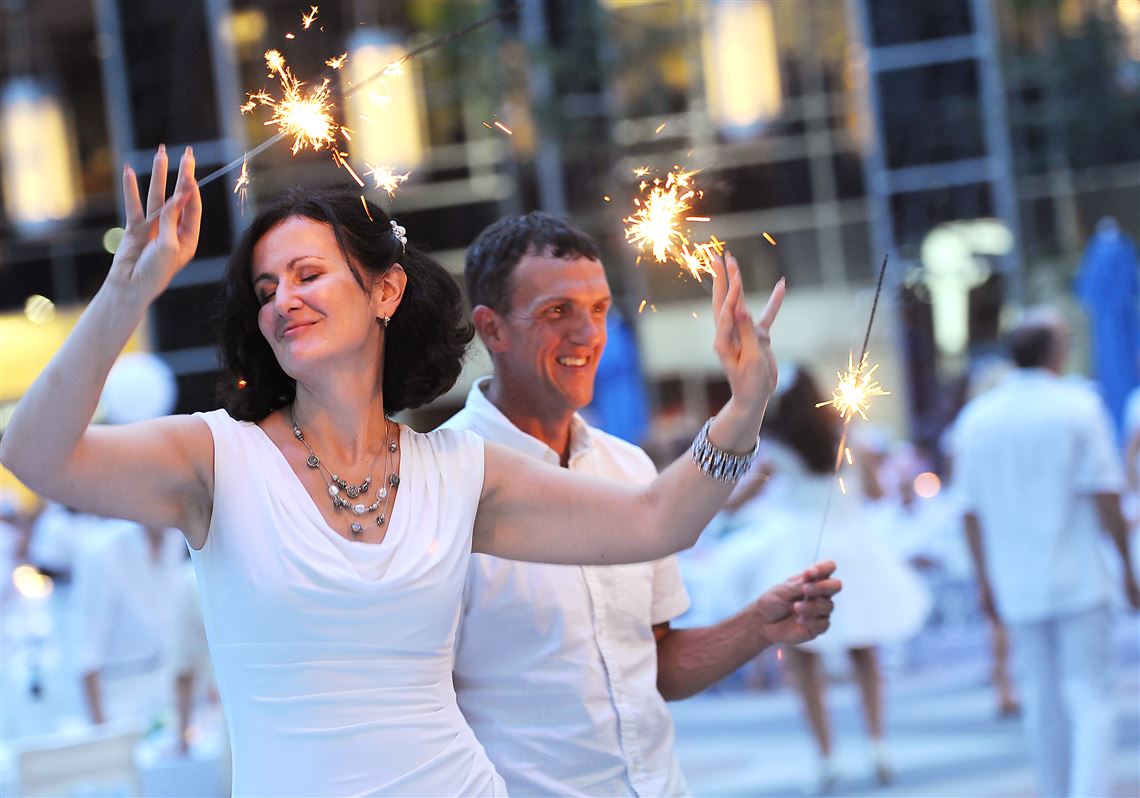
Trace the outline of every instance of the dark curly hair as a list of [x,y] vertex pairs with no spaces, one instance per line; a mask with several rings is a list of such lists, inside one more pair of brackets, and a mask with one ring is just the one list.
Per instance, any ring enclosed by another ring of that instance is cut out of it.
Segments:
[[505,315],[511,311],[510,278],[520,259],[525,255],[541,253],[549,248],[554,258],[584,258],[600,260],[598,249],[592,238],[567,220],[542,211],[535,211],[524,215],[501,219],[483,230],[466,253],[464,276],[469,300],[472,307],[485,305]]
[[826,473],[832,471],[840,434],[839,424],[830,409],[815,406],[829,398],[822,394],[814,379],[803,367],[797,365],[790,385],[771,400],[763,421],[762,433],[787,446],[797,453],[813,473]]
[[409,243],[405,250],[393,235],[388,214],[370,201],[365,210],[357,191],[340,189],[303,189],[298,186],[270,203],[251,222],[231,254],[227,266],[218,315],[221,334],[220,353],[224,371],[219,393],[230,415],[239,420],[259,420],[295,398],[296,382],[283,371],[258,325],[259,303],[253,288],[251,270],[253,252],[258,241],[278,223],[295,216],[329,224],[362,290],[366,287],[359,270],[380,276],[398,262],[408,276],[403,300],[387,327],[384,342],[383,393],[386,413],[418,407],[434,399],[453,386],[460,373],[467,348],[475,332],[465,317],[460,289],[454,278],[439,262]]

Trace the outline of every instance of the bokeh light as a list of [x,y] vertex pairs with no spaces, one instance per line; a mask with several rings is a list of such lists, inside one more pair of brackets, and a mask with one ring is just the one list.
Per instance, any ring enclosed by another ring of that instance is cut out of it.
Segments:
[[105,251],[111,254],[115,254],[120,244],[125,233],[124,229],[120,227],[112,227],[105,232],[102,239],[102,245]]
[[37,294],[28,297],[25,302],[24,311],[26,318],[34,324],[42,325],[51,322],[55,315],[55,306],[50,298]]
[[913,484],[914,491],[916,495],[922,498],[927,499],[935,497],[941,491],[941,480],[937,475],[931,472],[923,472],[915,477]]

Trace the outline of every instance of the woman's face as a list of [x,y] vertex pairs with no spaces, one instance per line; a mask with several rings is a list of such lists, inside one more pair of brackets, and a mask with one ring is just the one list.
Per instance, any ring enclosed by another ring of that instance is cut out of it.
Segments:
[[330,225],[304,217],[294,216],[283,220],[268,231],[254,246],[251,273],[254,292],[260,304],[257,323],[283,370],[296,379],[308,364],[335,360],[339,357],[350,358],[358,369],[362,363],[379,363],[381,336],[370,293],[363,290],[345,259]]

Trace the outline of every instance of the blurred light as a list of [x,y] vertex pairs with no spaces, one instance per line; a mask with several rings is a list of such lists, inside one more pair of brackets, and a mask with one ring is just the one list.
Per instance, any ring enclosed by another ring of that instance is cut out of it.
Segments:
[[265,13],[258,9],[249,8],[230,13],[228,29],[234,45],[241,46],[257,47],[264,37],[267,27],[267,19]]
[[28,297],[25,303],[24,312],[26,318],[34,324],[40,325],[49,323],[55,318],[55,304],[48,298],[37,294]]
[[[393,68],[390,72],[357,90],[346,99],[345,125],[353,132],[348,149],[355,160],[376,167],[388,166],[405,171],[419,165],[423,157],[423,139],[424,121],[423,94],[419,91],[416,61],[412,60]],[[343,91],[347,90],[389,67],[406,54],[406,48],[378,29],[357,31],[348,40],[348,64],[340,72]]]
[[1012,234],[1001,221],[992,218],[941,224],[926,235],[921,246],[921,258],[923,265],[923,280],[929,290],[933,314],[935,340],[940,350],[947,355],[954,356],[964,353],[968,340],[968,304],[969,290],[985,281],[990,273],[989,265],[982,256],[999,256],[1011,252],[1014,243]]
[[913,488],[916,495],[922,498],[927,499],[933,498],[940,492],[941,486],[940,478],[935,474],[931,472],[923,472],[915,477],[913,484]]
[[18,592],[24,597],[35,599],[43,598],[51,594],[54,586],[53,580],[30,565],[19,565],[12,572],[12,580]]
[[781,84],[774,21],[770,4],[761,0],[717,0],[708,5],[710,18],[703,40],[706,91],[710,115],[722,132],[732,136],[742,137],[758,132],[763,125],[778,115],[782,106]]
[[102,240],[102,244],[105,251],[111,254],[115,254],[125,232],[124,228],[118,227],[112,227],[105,232]]
[[23,232],[38,232],[52,223],[68,218],[79,204],[79,188],[77,160],[65,110],[59,97],[41,81],[27,77],[9,80],[0,96],[0,174],[2,178],[4,204],[8,218]]
[[1119,24],[1123,30],[1126,47],[1130,59],[1140,62],[1140,0],[1116,0],[1116,13]]

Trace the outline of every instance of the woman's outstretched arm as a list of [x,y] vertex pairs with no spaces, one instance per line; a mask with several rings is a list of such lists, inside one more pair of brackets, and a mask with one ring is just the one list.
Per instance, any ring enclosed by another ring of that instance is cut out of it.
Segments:
[[204,423],[188,417],[171,417],[116,427],[90,425],[109,371],[151,303],[195,254],[200,227],[201,203],[190,148],[183,154],[173,197],[165,201],[167,155],[161,146],[155,157],[145,212],[134,171],[127,165],[123,172],[126,230],[107,278],[68,338],[19,403],[0,442],[0,461],[35,492],[86,512],[129,519],[152,526],[171,526],[183,529],[192,545],[204,542],[212,490],[212,439]]
[[[485,447],[485,475],[482,497],[476,520],[473,547],[477,551],[515,559],[557,563],[604,564],[653,560],[691,545],[731,492],[734,484],[709,477],[686,452],[645,487],[636,488],[600,481],[549,465],[488,442]],[[748,453],[755,445],[764,410],[777,381],[776,361],[771,351],[769,333],[785,294],[782,280],[776,285],[758,323],[754,323],[744,303],[740,271],[730,254],[726,264],[718,261],[713,293],[713,312],[716,323],[715,348],[733,393],[707,433],[715,447],[734,454]]]

